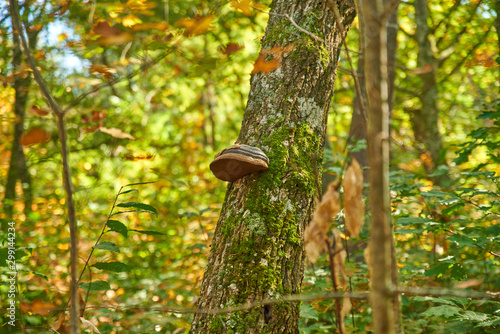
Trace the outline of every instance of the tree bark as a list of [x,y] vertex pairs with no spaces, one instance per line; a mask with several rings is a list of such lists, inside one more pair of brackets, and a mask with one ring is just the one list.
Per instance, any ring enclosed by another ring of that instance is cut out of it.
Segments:
[[[30,73],[24,78],[17,75],[13,85],[15,93],[14,115],[15,113],[14,129],[9,168],[5,189],[4,202],[4,208],[7,220],[13,219],[13,205],[16,199],[16,193],[15,189],[18,180],[20,180],[23,186],[24,203],[25,205],[24,212],[27,216],[31,210],[32,200],[31,181],[31,177],[28,170],[26,159],[20,140],[24,130],[24,122],[29,90],[30,89],[32,78]],[[14,70],[18,70],[21,66],[23,61],[23,54],[18,34],[12,34],[13,44],[13,52],[12,63]],[[29,47],[33,49],[36,44],[37,36],[39,31],[36,30],[28,34],[29,40]]]
[[374,334],[393,334],[396,330],[394,314],[394,293],[393,278],[391,274],[392,265],[392,238],[389,181],[389,100],[387,41],[387,18],[382,18],[385,10],[383,0],[375,1],[361,1],[360,9],[365,19],[365,77],[368,106],[368,158],[370,169],[369,177],[370,183],[371,235],[371,292],[370,299],[373,312]]
[[[280,67],[270,73],[258,72],[252,76],[250,93],[238,142],[259,147],[270,157],[269,170],[244,177],[228,185],[226,197],[216,229],[208,262],[203,281],[198,306],[200,310],[215,312],[231,306],[273,298],[277,302],[230,313],[210,314],[196,314],[190,333],[223,333],[232,331],[242,333],[298,333],[299,302],[279,301],[281,296],[299,293],[304,271],[305,257],[303,245],[303,232],[313,213],[320,173],[328,112],[335,78],[340,45],[355,15],[354,3],[347,1],[337,1],[345,30],[341,32],[336,25],[334,15],[323,2],[310,0],[294,1],[275,0],[272,5],[267,30],[262,42],[261,54],[267,55],[267,61],[277,62]],[[299,26],[325,41],[324,45],[295,27],[290,19]]]
[[415,0],[414,6],[415,6],[416,37],[418,45],[418,49],[417,64],[420,71],[421,85],[419,98],[421,102],[420,108],[413,109],[410,114],[413,130],[416,140],[424,144],[425,149],[432,161],[424,161],[424,165],[428,173],[432,172],[436,168],[445,162],[444,156],[440,154],[443,147],[442,139],[438,125],[439,118],[438,101],[438,89],[436,75],[437,61],[433,54],[429,40],[430,30],[428,22],[428,4],[427,0]]

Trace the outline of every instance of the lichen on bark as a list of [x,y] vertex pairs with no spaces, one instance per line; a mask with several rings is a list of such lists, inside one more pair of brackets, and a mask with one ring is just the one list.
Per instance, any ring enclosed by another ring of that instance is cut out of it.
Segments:
[[[281,67],[269,73],[255,73],[251,79],[251,88],[238,142],[261,148],[270,159],[269,170],[249,175],[228,185],[226,196],[215,233],[198,304],[199,309],[211,312],[232,306],[273,299],[272,303],[230,313],[206,314],[201,312],[195,316],[190,333],[298,333],[299,302],[279,301],[283,295],[300,293],[305,261],[303,245],[303,232],[313,213],[321,169],[322,155],[327,119],[336,71],[340,44],[347,31],[342,32],[337,29],[333,13],[320,1],[296,1],[293,7],[289,1],[273,1],[267,29],[261,44],[264,50],[276,47],[286,50],[280,55]],[[349,1],[338,1],[344,27],[349,27],[355,15],[354,4]],[[284,15],[290,16],[297,24],[325,40],[324,44],[297,30]]]

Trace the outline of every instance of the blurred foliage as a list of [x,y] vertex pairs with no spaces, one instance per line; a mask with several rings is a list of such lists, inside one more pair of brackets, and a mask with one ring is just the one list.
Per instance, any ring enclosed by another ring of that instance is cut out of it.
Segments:
[[[22,2],[22,18],[41,31],[35,57],[54,96],[66,108],[71,164],[79,224],[80,270],[93,252],[79,286],[90,291],[85,318],[95,324],[101,333],[136,333],[141,332],[182,333],[188,331],[192,314],[169,312],[170,308],[195,308],[212,237],[226,188],[207,168],[215,153],[236,141],[249,90],[249,82],[266,24],[269,1],[226,1],[132,0],[111,2],[51,0]],[[392,204],[400,281],[403,286],[499,291],[500,196],[498,62],[497,38],[491,26],[496,15],[491,2],[430,1],[435,51],[444,57],[437,70],[440,95],[441,125],[448,163],[434,172],[451,176],[446,185],[434,184],[425,173],[426,160],[414,139],[406,110],[419,104],[412,92],[418,80],[416,64],[417,45],[410,35],[415,29],[413,5],[403,2],[398,10],[401,29],[398,35],[396,97],[392,128],[393,156],[391,167]],[[49,332],[69,300],[69,241],[57,130],[54,117],[35,85],[30,87],[25,125],[26,153],[34,198],[30,214],[24,215],[23,184],[17,184],[14,218],[17,268],[19,272],[20,301],[24,322],[30,332]],[[494,333],[500,325],[499,302],[450,297],[403,297],[403,314],[406,333]],[[12,31],[7,4],[0,4],[0,162],[0,193],[4,194],[13,136],[14,78],[29,75],[28,67],[12,68]],[[329,172],[338,176],[343,168],[355,89],[347,59],[342,50],[328,128],[331,150],[324,150]],[[300,330],[305,333],[328,333],[335,328],[334,299],[319,299],[302,304]],[[362,251],[369,234],[367,223],[359,238],[347,240],[349,289],[360,292],[369,289],[369,276]],[[313,266],[307,267],[303,293],[324,293],[332,290],[326,255]],[[372,328],[368,301],[352,299],[353,307],[345,325],[353,333],[365,333]],[[5,265],[8,221],[0,205],[1,234],[0,293],[7,295],[8,269]],[[349,49],[357,50],[358,22],[348,34]],[[30,129],[39,129],[37,137],[30,135]],[[343,228],[342,212],[336,221]],[[2,313],[2,326],[9,320]],[[135,211],[117,215],[117,211]]]

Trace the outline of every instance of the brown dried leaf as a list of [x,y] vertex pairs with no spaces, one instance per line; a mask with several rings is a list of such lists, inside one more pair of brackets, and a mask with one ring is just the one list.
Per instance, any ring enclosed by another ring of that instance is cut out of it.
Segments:
[[70,334],[70,328],[68,323],[66,319],[66,314],[64,313],[62,313],[60,317],[51,325],[51,328],[55,331],[61,334]]
[[347,278],[345,264],[345,260],[347,256],[347,253],[345,249],[343,241],[342,234],[339,230],[335,228],[332,232],[334,236],[334,250],[333,248],[334,256],[334,261],[335,277],[337,286],[344,289],[347,285]]
[[348,168],[345,175],[343,183],[344,195],[344,206],[346,230],[347,235],[355,237],[359,236],[359,234],[364,223],[365,215],[365,206],[362,199],[363,185],[363,172],[358,162],[353,158],[351,165]]
[[[350,297],[347,295],[346,294],[343,298],[343,302],[341,310],[341,317],[344,318],[349,315],[352,309],[352,305]],[[343,327],[343,333],[346,333],[346,329],[344,327],[345,321],[342,321],[341,324]]]
[[49,114],[49,111],[41,109],[37,105],[33,105],[29,110],[29,113],[36,115],[43,116],[45,116]]
[[[368,243],[367,246],[364,251],[364,257],[367,264],[370,275],[372,274],[373,269],[373,265],[371,259],[371,254],[370,243]],[[371,279],[370,281],[370,288],[371,286]]]
[[107,134],[111,135],[113,137],[121,139],[136,139],[136,138],[132,136],[132,135],[121,130],[117,128],[112,128],[100,127],[99,130],[100,131]]
[[275,57],[268,61],[266,61],[266,55],[262,54],[258,56],[258,58],[254,65],[254,70],[253,68],[252,74],[262,72],[267,74],[281,67],[281,64],[280,59]]
[[105,79],[109,79],[114,77],[115,76],[113,75],[117,73],[116,69],[108,67],[108,66],[100,64],[94,64],[90,66],[89,72],[93,75],[102,75]]
[[328,241],[328,237],[327,233],[331,226],[330,222],[331,218],[337,215],[340,210],[340,196],[338,191],[339,185],[339,181],[338,180],[329,184],[328,188],[316,210],[310,223],[306,228],[304,236],[305,238],[305,251],[310,261],[315,263],[322,251],[326,250],[326,244]]
[[93,332],[99,333],[100,334],[100,332],[94,324],[88,320],[82,317],[80,317],[80,319],[83,325],[88,328]]
[[56,306],[48,302],[45,302],[39,299],[35,299],[31,304],[23,302],[21,302],[20,307],[23,312],[28,312],[34,314],[43,315],[45,316],[50,315],[50,311],[54,310]]
[[223,47],[221,48],[221,52],[226,55],[230,55],[244,48],[243,47],[237,43],[230,43]]
[[481,279],[471,279],[466,281],[460,282],[456,284],[455,285],[456,288],[463,289],[467,288],[481,285],[483,282],[483,278],[479,278]]
[[33,128],[28,131],[28,132],[23,134],[20,139],[20,144],[24,146],[28,146],[32,145],[49,141],[51,137],[49,133],[42,129],[38,128]]

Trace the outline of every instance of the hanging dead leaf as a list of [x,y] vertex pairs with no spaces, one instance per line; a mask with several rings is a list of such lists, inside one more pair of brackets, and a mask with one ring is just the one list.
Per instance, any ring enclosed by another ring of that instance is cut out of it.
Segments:
[[[352,303],[350,297],[349,298],[348,294],[345,294],[343,298],[342,309],[341,307],[341,312],[340,316],[343,318],[347,317],[349,316],[352,309]],[[341,321],[340,323],[342,327],[342,333],[348,333],[345,328],[345,321]]]
[[184,18],[176,22],[175,25],[178,26],[185,27],[184,35],[189,36],[193,36],[202,34],[210,30],[212,21],[214,20],[214,16],[202,16],[198,15],[192,19],[188,19]]
[[28,112],[32,114],[41,116],[45,116],[49,114],[49,111],[41,109],[36,105],[32,105]]
[[[371,257],[371,252],[370,243],[368,243],[367,246],[364,251],[364,255],[365,261],[367,264],[370,275],[372,274],[373,268]],[[369,284],[371,288],[371,279],[369,283]]]
[[347,256],[347,253],[344,247],[344,243],[343,241],[342,234],[339,229],[334,228],[332,231],[334,238],[334,250],[333,248],[334,256],[334,261],[335,277],[337,286],[344,289],[347,285],[347,278],[345,264],[345,260]]
[[365,215],[365,206],[362,199],[363,185],[363,172],[357,160],[353,158],[351,164],[348,168],[344,177],[343,185],[344,193],[344,206],[345,218],[346,234],[355,237],[359,236],[359,234],[364,223]]
[[123,131],[121,129],[113,128],[100,127],[99,130],[100,131],[107,134],[111,135],[113,137],[121,139],[130,139],[134,140],[137,139],[130,134]]
[[31,128],[28,132],[23,134],[20,139],[20,144],[24,146],[28,146],[45,142],[49,141],[51,137],[49,133],[44,130],[40,128]]
[[329,238],[327,234],[331,226],[330,220],[340,212],[340,196],[338,191],[339,185],[339,181],[337,180],[329,184],[328,188],[316,210],[310,223],[306,228],[304,236],[305,240],[305,251],[310,261],[315,263],[322,251],[326,250],[326,244]]
[[226,55],[230,55],[244,48],[240,45],[236,43],[230,43],[223,47],[221,48],[221,52]]

